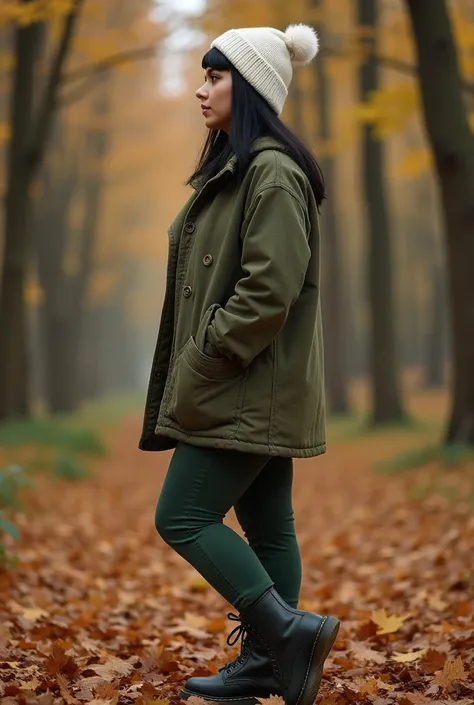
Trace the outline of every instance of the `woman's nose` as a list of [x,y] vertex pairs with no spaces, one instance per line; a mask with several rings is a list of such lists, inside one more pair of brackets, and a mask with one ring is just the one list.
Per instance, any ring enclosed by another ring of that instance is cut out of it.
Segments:
[[195,94],[198,99],[201,100],[205,99],[207,95],[206,91],[204,89],[204,84],[197,90]]

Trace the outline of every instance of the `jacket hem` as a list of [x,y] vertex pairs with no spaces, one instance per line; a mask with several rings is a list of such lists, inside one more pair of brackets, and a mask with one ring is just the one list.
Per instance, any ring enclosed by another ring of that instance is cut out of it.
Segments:
[[[164,441],[166,437],[175,441],[181,441],[190,445],[195,445],[201,447],[209,447],[221,449],[233,450],[260,455],[300,458],[316,457],[325,453],[327,449],[325,443],[305,448],[294,448],[278,445],[271,445],[260,443],[256,443],[240,440],[236,437],[229,439],[218,437],[201,436],[196,434],[188,433],[182,431],[171,427],[161,425],[156,427],[155,431],[155,435]],[[141,450],[148,450],[142,447]]]

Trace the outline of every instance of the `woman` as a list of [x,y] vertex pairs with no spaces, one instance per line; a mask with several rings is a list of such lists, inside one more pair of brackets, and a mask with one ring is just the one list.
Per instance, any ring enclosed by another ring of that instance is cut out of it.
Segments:
[[[318,691],[325,660],[335,640],[340,623],[334,618],[297,610],[301,579],[301,560],[295,532],[292,503],[293,458],[315,456],[325,452],[325,423],[320,299],[320,241],[317,211],[324,197],[324,181],[310,152],[279,119],[292,77],[292,65],[308,63],[318,52],[318,37],[308,25],[291,25],[285,33],[268,27],[231,30],[216,38],[202,62],[206,80],[196,93],[209,134],[196,170],[188,182],[195,190],[169,230],[169,256],[166,293],[151,376],[140,448],[149,451],[175,449],[156,509],[156,529],[165,541],[190,563],[241,615],[228,614],[240,623],[228,638],[231,645],[242,637],[241,655],[210,678],[189,678],[181,694],[184,699],[192,695],[219,702],[257,703],[256,699],[280,694],[289,705],[312,705]],[[233,506],[248,543],[222,522]]]

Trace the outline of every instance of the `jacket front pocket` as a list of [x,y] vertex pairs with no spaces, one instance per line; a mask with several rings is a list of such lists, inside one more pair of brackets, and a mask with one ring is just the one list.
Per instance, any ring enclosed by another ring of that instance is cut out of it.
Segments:
[[197,346],[193,336],[188,342],[177,359],[175,365],[169,411],[170,417],[186,431],[203,431],[224,426],[232,426],[238,419],[240,411],[243,381],[245,373],[237,364],[223,357],[213,358],[206,356]]

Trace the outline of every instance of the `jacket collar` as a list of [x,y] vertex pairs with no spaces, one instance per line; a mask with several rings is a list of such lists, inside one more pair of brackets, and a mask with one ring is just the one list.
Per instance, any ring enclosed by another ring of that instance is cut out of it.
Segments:
[[[227,172],[234,174],[237,162],[237,158],[234,153],[229,159],[225,166],[213,178],[206,182],[205,177],[201,175],[192,180],[190,184],[197,192],[207,183],[217,181]],[[255,140],[250,151],[252,155],[257,154],[263,151],[268,150],[286,151],[283,145],[279,141],[272,137],[260,137]]]

